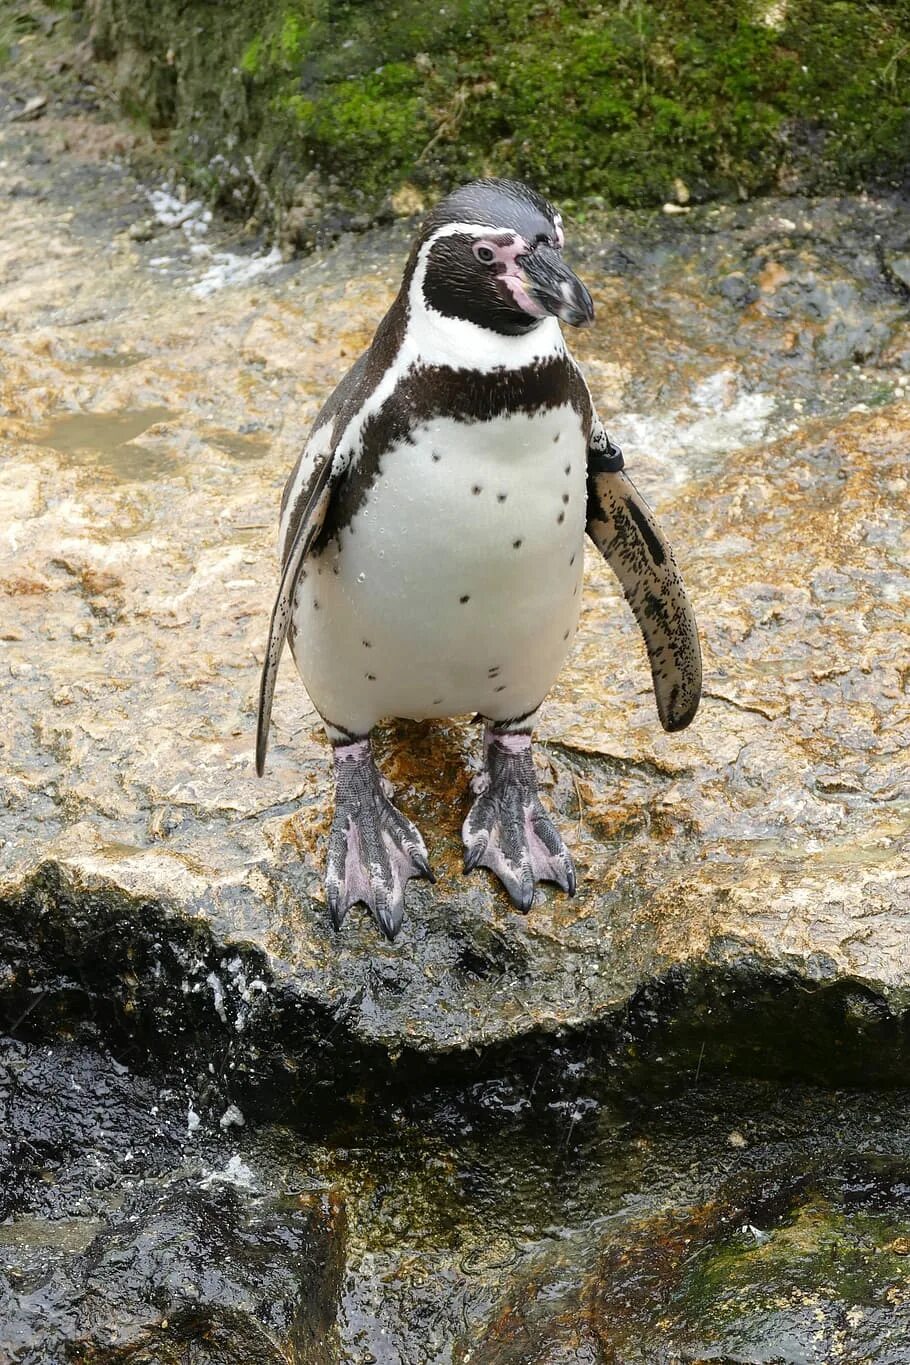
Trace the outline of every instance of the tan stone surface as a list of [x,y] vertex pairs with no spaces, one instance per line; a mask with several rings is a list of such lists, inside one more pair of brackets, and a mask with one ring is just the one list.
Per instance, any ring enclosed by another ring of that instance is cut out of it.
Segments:
[[[687,252],[696,217],[660,229],[678,233],[679,266],[657,250],[663,292],[603,264],[590,240],[586,266],[600,305],[598,329],[578,342],[596,397],[677,548],[704,635],[706,696],[693,727],[680,737],[659,732],[642,644],[606,568],[590,553],[582,627],[573,657],[543,714],[538,766],[579,866],[580,894],[570,902],[548,887],[524,920],[482,874],[461,878],[458,831],[477,732],[469,723],[391,728],[379,742],[385,769],[426,836],[439,885],[411,891],[405,931],[390,947],[362,911],[334,935],[321,904],[321,868],[332,792],[322,731],[288,660],[279,681],[268,775],[258,782],[251,763],[258,676],[275,579],[274,526],[282,482],[320,402],[367,341],[395,286],[406,238],[373,238],[201,298],[192,292],[208,262],[192,255],[179,228],[140,246],[96,209],[92,220],[53,197],[9,196],[22,172],[8,159],[0,170],[0,628],[5,719],[0,770],[4,887],[14,893],[38,862],[57,862],[73,886],[115,886],[207,921],[217,942],[258,944],[300,996],[346,1007],[354,1030],[385,1045],[445,1050],[595,1019],[623,1004],[642,982],[677,965],[760,963],[810,982],[854,976],[902,1006],[910,979],[907,948],[910,686],[910,553],[906,509],[910,404],[900,399],[899,309],[882,304],[874,319],[882,369],[857,378],[881,395],[874,411],[846,412],[851,363],[827,359],[843,317],[867,319],[859,266],[844,311],[819,323],[775,315],[767,301],[819,266],[754,217],[746,227],[760,247],[755,298],[736,319],[724,299],[708,296]],[[827,411],[800,416],[824,380]]]

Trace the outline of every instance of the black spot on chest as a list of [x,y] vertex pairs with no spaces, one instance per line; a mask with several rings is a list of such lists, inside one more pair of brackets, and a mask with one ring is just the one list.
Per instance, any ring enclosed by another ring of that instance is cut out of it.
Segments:
[[360,453],[332,497],[323,530],[315,546],[318,551],[348,526],[367,500],[372,485],[381,475],[381,460],[386,453],[403,444],[413,444],[414,429],[440,416],[468,425],[492,421],[506,414],[532,415],[568,405],[578,412],[586,441],[592,421],[590,402],[585,384],[571,359],[559,354],[518,369],[498,368],[488,372],[445,366],[415,366],[408,370],[387,400],[364,422]]

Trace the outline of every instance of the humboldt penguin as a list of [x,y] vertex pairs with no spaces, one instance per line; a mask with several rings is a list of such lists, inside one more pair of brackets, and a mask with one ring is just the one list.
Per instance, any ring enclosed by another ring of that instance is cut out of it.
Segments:
[[702,667],[695,619],[672,552],[598,418],[584,378],[567,349],[559,322],[578,327],[593,321],[592,296],[563,259],[562,217],[544,197],[520,182],[487,178],[460,187],[431,210],[413,243],[399,292],[367,349],[324,404],[283,493],[279,533],[282,569],[261,680],[256,765],[263,772],[277,668],[286,641],[334,750],[335,804],[324,877],[328,911],[337,929],[352,904],[364,901],[390,939],[400,930],[408,880],[433,877],[423,836],[397,805],[371,754],[371,731],[383,717],[426,719],[476,713],[484,722],[482,771],[470,782],[472,801],[462,827],[466,872],[484,866],[499,878],[516,908],[529,911],[538,881],[554,881],[570,896],[576,888],[572,858],[540,798],[532,753],[534,721],[570,650],[579,615],[586,532],[616,572],[647,646],[660,721],[669,732],[690,724],[699,703]]

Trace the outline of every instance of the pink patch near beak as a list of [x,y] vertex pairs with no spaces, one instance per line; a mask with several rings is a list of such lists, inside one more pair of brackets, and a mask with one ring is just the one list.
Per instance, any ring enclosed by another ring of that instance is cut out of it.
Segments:
[[[494,253],[495,262],[500,266],[497,278],[508,290],[513,300],[522,311],[535,318],[547,317],[547,310],[527,292],[525,275],[518,262],[518,257],[529,254],[531,250],[529,243],[521,236],[515,235],[507,239],[502,236],[479,240],[474,243],[474,253],[479,248],[487,248]],[[561,229],[558,230],[561,238]]]

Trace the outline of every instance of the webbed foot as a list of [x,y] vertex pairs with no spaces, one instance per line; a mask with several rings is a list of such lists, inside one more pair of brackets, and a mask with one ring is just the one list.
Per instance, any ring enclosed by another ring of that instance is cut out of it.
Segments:
[[336,929],[340,928],[350,906],[361,901],[370,908],[388,939],[393,940],[401,926],[404,910],[404,891],[409,880],[415,876],[435,880],[429,866],[425,844],[417,828],[391,803],[392,789],[378,771],[372,757],[368,739],[335,748],[336,790],[335,810],[329,841],[325,885],[329,914]]
[[536,881],[555,881],[570,897],[575,894],[576,880],[573,862],[553,822],[542,808],[532,756],[530,734],[487,729],[485,733],[485,770],[471,784],[476,799],[461,829],[465,851],[464,872],[484,865],[500,879],[516,908],[526,913],[532,905]]

